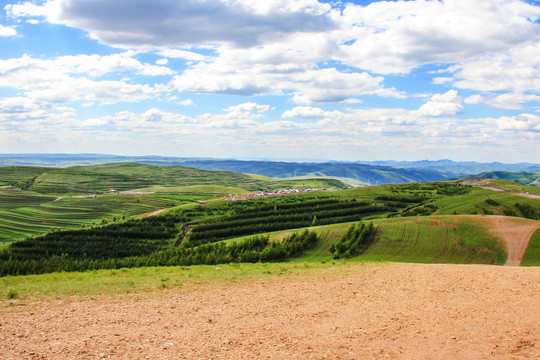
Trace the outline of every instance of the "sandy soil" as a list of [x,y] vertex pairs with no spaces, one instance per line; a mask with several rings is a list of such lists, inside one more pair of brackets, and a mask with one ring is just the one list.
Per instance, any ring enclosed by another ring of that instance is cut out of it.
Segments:
[[166,289],[114,299],[42,301],[0,310],[0,358],[6,359],[318,359],[540,359],[540,268],[501,267],[476,265],[372,264],[342,266],[237,283],[222,283],[187,289]]

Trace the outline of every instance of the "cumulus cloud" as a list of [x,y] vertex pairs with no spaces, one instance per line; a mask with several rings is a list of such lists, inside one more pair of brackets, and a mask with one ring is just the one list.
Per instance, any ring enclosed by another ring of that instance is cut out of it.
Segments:
[[[0,134],[5,135],[16,129],[18,134],[30,133],[39,129],[39,134],[20,139],[20,144],[57,137],[62,138],[69,134],[69,139],[85,138],[89,133],[113,144],[121,139],[123,144],[134,144],[138,141],[154,142],[158,137],[162,143],[171,143],[188,135],[196,137],[198,144],[225,144],[229,147],[264,145],[265,152],[299,149],[315,154],[322,149],[337,153],[345,147],[355,154],[363,150],[383,148],[387,151],[389,138],[393,150],[428,151],[435,156],[449,151],[474,154],[486,149],[496,150],[502,146],[508,154],[535,154],[540,136],[540,116],[528,114],[506,117],[492,118],[458,119],[449,117],[436,121],[413,110],[376,108],[370,109],[349,109],[345,111],[325,111],[319,108],[306,106],[291,109],[278,120],[266,116],[271,106],[249,102],[225,108],[220,112],[189,116],[153,108],[142,112],[122,111],[112,115],[77,120],[74,112],[60,106],[45,112],[35,100],[24,98],[0,100]],[[449,100],[452,95],[440,94],[439,99]],[[302,118],[307,121],[297,122],[293,118]]]
[[472,95],[465,99],[465,103],[470,104],[487,104],[493,107],[512,110],[518,110],[523,108],[523,104],[530,102],[536,102],[540,101],[540,96],[532,94],[512,93],[506,93],[498,95],[491,95],[483,96],[478,94]]
[[[540,7],[517,0],[377,1],[364,6],[351,3],[330,4],[311,0],[203,0],[174,1],[170,0],[44,0],[4,6],[10,20],[32,22],[45,21],[81,29],[101,43],[130,50],[108,55],[81,55],[34,58],[28,56],[0,60],[0,86],[15,90],[17,96],[0,100],[0,133],[3,137],[17,129],[38,129],[49,136],[60,128],[69,129],[61,134],[92,133],[137,144],[136,133],[163,138],[168,135],[196,134],[201,143],[254,144],[264,139],[266,145],[287,148],[289,142],[308,151],[323,143],[331,147],[349,146],[353,150],[386,145],[389,139],[398,146],[432,149],[436,147],[478,149],[478,144],[516,147],[520,142],[534,153],[534,146],[539,143],[538,116],[530,115],[540,98]],[[250,99],[224,105],[219,112],[187,116],[158,109],[158,104],[143,112],[127,111],[79,121],[73,106],[81,105],[82,112],[90,113],[89,106],[165,98],[172,104],[191,106],[193,102],[186,93],[241,95],[278,95],[294,105],[287,109],[260,104]],[[401,92],[408,87],[386,75],[410,73],[414,68],[422,77],[428,68],[432,84],[446,86],[452,90],[437,95],[427,88],[418,91],[432,93],[418,109],[390,108],[367,108],[375,104],[384,107],[384,97],[403,98],[416,95]],[[529,107],[516,116],[473,119],[453,116],[464,112],[464,103],[514,110]],[[325,106],[355,103],[366,95],[366,108],[327,111]],[[16,27],[0,26],[0,36],[18,35]],[[400,84],[398,90],[387,84]],[[457,92],[469,95],[463,100]]]
[[0,37],[7,37],[14,36],[18,33],[17,32],[14,28],[10,27],[7,27],[0,24]]
[[420,115],[431,116],[442,116],[455,115],[461,113],[463,110],[462,99],[458,95],[456,90],[450,90],[443,94],[436,94],[431,97],[430,101],[424,104],[417,110]]
[[308,106],[299,106],[286,111],[282,114],[282,118],[296,118],[305,119],[328,118],[338,118],[342,116],[343,112],[337,110],[331,111],[325,111],[320,108]]
[[505,117],[490,119],[487,121],[494,123],[499,130],[521,132],[521,131],[540,132],[540,116],[535,115],[531,114],[519,114],[521,115],[510,117]]
[[203,61],[207,60],[207,57],[198,53],[191,51],[184,50],[180,49],[169,48],[158,51],[158,54],[167,58],[180,58],[193,61]]
[[455,0],[451,1],[421,1],[375,2],[365,6],[348,4],[340,18],[344,30],[341,60],[352,65],[379,73],[407,73],[412,69],[426,63],[454,63],[457,59],[461,60],[470,59],[488,52],[502,51],[521,43],[526,43],[540,33],[539,25],[534,23],[540,16],[540,8],[519,1],[499,0],[488,1],[478,0]]
[[465,103],[470,104],[480,104],[485,103],[486,100],[485,99],[482,95],[476,94],[475,94],[468,97],[464,100]]
[[178,104],[180,105],[187,106],[191,106],[195,105],[193,101],[190,99],[184,99],[186,100],[179,101]]
[[25,55],[19,58],[0,60],[0,86],[16,89],[24,91],[27,97],[55,103],[66,103],[79,100],[98,101],[103,104],[111,104],[122,101],[131,102],[139,101],[153,97],[159,90],[148,85],[130,83],[128,79],[118,80],[95,80],[103,75],[115,72],[133,72],[144,75],[169,75],[175,73],[167,67],[144,64],[131,57],[134,53],[125,53],[104,56],[92,55],[65,56],[47,60],[37,59]]
[[[97,0],[47,0],[41,6],[29,2],[5,6],[8,16],[15,18],[41,17],[49,21],[83,29],[104,44],[130,48],[151,48],[165,58],[181,58],[191,62],[187,70],[173,79],[171,86],[179,91],[242,95],[252,95],[292,93],[291,102],[298,104],[316,104],[326,102],[350,102],[363,95],[403,97],[403,93],[383,87],[383,78],[371,74],[407,73],[425,64],[450,64],[445,70],[454,76],[434,76],[433,84],[452,84],[457,88],[485,91],[510,91],[520,93],[538,90],[539,78],[537,60],[540,56],[539,26],[540,8],[522,1],[502,0],[477,0],[373,2],[365,6],[350,3],[342,4],[339,10],[315,0],[278,1],[230,0],[145,1]],[[318,64],[329,60],[359,69],[350,73],[320,68]],[[170,75],[170,69],[145,65],[142,73],[152,75]],[[215,51],[213,55],[202,55],[195,49],[209,46]],[[451,113],[452,109],[439,108],[440,114]]]
[[278,65],[263,63],[249,63],[243,60],[219,59],[211,63],[199,63],[188,69],[183,74],[175,76],[169,85],[174,89],[187,92],[244,95],[282,94],[285,89],[293,92],[291,102],[298,104],[313,104],[325,102],[345,102],[361,95],[372,94],[383,96],[404,97],[401,93],[392,88],[384,88],[382,77],[374,77],[365,72],[359,73],[343,73],[334,68],[321,69],[312,64],[282,63]]
[[528,91],[540,92],[540,68],[538,65],[538,59],[540,59],[540,40],[531,40],[529,43],[516,46],[510,48],[506,51],[483,55],[477,58],[463,61],[461,70],[456,73],[454,85],[459,88],[470,89],[480,91],[509,91],[517,93],[522,93]]
[[84,29],[103,43],[114,46],[131,48],[138,47],[182,46],[188,44],[201,44],[217,42],[229,42],[241,46],[250,46],[260,43],[262,39],[273,34],[300,32],[323,32],[333,27],[332,21],[326,14],[330,9],[329,5],[320,3],[315,0],[301,0],[297,1],[279,0],[268,2],[245,0],[228,1],[224,0],[186,0],[182,1],[156,0],[149,2],[145,0],[132,0],[128,2],[121,0],[49,0],[41,6],[30,3],[5,6],[7,12],[11,17],[42,16],[51,22]]
[[243,103],[238,105],[227,107],[229,108],[224,109],[224,111],[229,112],[252,112],[254,111],[260,113],[269,111],[272,107],[269,105],[260,105],[256,103],[252,102],[246,102],[248,103]]

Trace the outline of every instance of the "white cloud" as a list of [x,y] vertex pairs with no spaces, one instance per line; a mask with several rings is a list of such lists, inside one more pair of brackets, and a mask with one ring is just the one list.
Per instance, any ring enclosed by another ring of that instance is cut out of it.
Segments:
[[302,106],[300,107],[296,107],[291,110],[287,110],[282,114],[282,118],[321,118],[325,116],[325,111],[319,108],[307,106]]
[[379,73],[407,73],[412,69],[426,63],[453,63],[472,58],[488,52],[503,51],[518,44],[528,42],[540,33],[539,26],[533,22],[540,16],[540,8],[519,1],[503,0],[455,0],[451,1],[421,1],[375,2],[365,6],[347,4],[340,21],[343,25],[343,42],[339,59],[348,64]]
[[473,95],[465,99],[465,102],[469,104],[487,104],[493,107],[512,110],[518,110],[523,108],[523,104],[530,102],[536,102],[540,101],[540,96],[532,94],[512,93],[503,93],[505,94],[484,96],[477,94]]
[[[540,7],[513,0],[473,0],[374,2],[364,6],[347,3],[342,5],[342,12],[315,0],[275,1],[235,0],[189,0],[178,2],[163,0],[148,2],[137,0],[135,4],[119,0],[48,0],[42,6],[28,3],[5,6],[8,15],[14,18],[43,17],[50,21],[84,29],[101,42],[115,46],[151,48],[164,58],[181,58],[195,63],[171,82],[173,88],[186,92],[250,95],[292,93],[291,101],[296,104],[341,103],[356,101],[358,96],[367,95],[404,97],[399,91],[384,87],[383,78],[372,74],[406,73],[425,64],[449,64],[446,68],[432,73],[449,73],[454,76],[438,76],[433,79],[434,84],[451,84],[458,88],[486,91],[510,91],[520,93],[539,91],[538,59],[540,55],[540,25],[534,22],[540,17]],[[172,75],[172,69],[145,64],[138,72],[148,75]],[[361,69],[351,72],[320,68],[318,64],[329,60]],[[203,55],[195,52],[202,47],[211,47],[215,55]],[[441,114],[456,112],[459,106],[452,108],[438,108]],[[129,61],[129,55],[120,60]]]
[[449,83],[453,81],[453,78],[451,77],[434,77],[433,80],[433,84],[437,84],[437,85]]
[[294,92],[291,101],[297,104],[312,104],[326,102],[345,102],[361,95],[372,94],[383,96],[404,97],[394,89],[383,88],[383,77],[374,77],[365,72],[361,73],[348,73],[340,72],[334,68],[319,69],[313,64],[279,63],[275,65],[271,63],[246,61],[246,58],[232,58],[227,54],[228,58],[219,58],[211,63],[199,63],[188,69],[182,74],[174,77],[170,84],[171,87],[181,91],[189,92],[246,95],[281,94],[285,89]]
[[10,27],[4,26],[0,24],[0,37],[7,37],[14,36],[18,33],[17,32],[13,27]]
[[510,47],[507,51],[483,55],[475,59],[467,60],[462,63],[462,69],[455,74],[455,86],[465,89],[470,89],[480,91],[509,91],[518,93],[522,93],[528,91],[540,92],[540,70],[538,58],[540,60],[540,40],[535,40],[531,39],[527,44]]
[[282,114],[282,118],[296,118],[305,119],[328,118],[338,118],[342,117],[344,113],[340,111],[334,110],[336,111],[325,111],[321,109],[316,107],[304,106],[299,106],[286,111]]
[[[192,117],[155,108],[139,113],[124,111],[111,115],[77,120],[74,110],[59,106],[44,112],[37,100],[19,98],[0,101],[0,134],[6,135],[12,132],[29,135],[17,138],[19,147],[31,148],[31,143],[47,140],[51,144],[59,142],[65,146],[74,139],[84,139],[95,137],[112,146],[120,140],[124,147],[139,143],[140,147],[151,149],[150,143],[158,140],[163,144],[173,143],[181,147],[208,144],[214,150],[226,144],[229,149],[238,147],[257,148],[263,144],[265,153],[287,150],[289,154],[300,149],[306,153],[319,154],[323,151],[338,154],[345,148],[352,152],[351,157],[355,158],[359,152],[377,151],[381,149],[421,154],[427,151],[433,156],[448,154],[480,154],[485,150],[494,151],[502,147],[505,151],[505,156],[527,154],[523,159],[533,160],[540,138],[540,116],[528,114],[510,117],[470,119],[457,119],[449,117],[435,121],[414,111],[403,109],[350,109],[346,111],[327,111],[314,107],[294,107],[284,118],[302,118],[308,121],[276,120],[268,116],[269,106],[253,103],[244,103],[226,108],[219,114],[206,113]],[[451,95],[441,94],[441,99],[449,100]]]
[[193,61],[204,61],[208,59],[206,56],[200,54],[195,52],[178,49],[177,49],[167,48],[169,49],[165,49],[158,51],[158,54],[167,58],[180,58]]
[[168,59],[164,58],[156,60],[155,64],[156,63],[158,65],[166,65],[168,63]]
[[540,132],[540,116],[535,115],[531,114],[520,114],[522,115],[511,117],[503,117],[493,120],[497,125],[500,130],[511,131],[533,131]]
[[154,47],[223,42],[234,43],[240,46],[249,46],[259,43],[271,34],[302,32],[324,32],[334,25],[326,14],[330,9],[329,5],[320,3],[315,0],[300,0],[292,2],[287,0],[278,0],[267,2],[248,0],[208,0],[204,1],[192,0],[177,1],[161,0],[148,1],[98,0],[49,0],[42,7],[29,3],[6,6],[7,14],[13,17],[31,17],[42,16],[51,22],[84,29],[105,44],[122,47]]
[[243,103],[235,106],[231,106],[223,110],[227,112],[252,112],[254,111],[260,113],[269,111],[272,107],[269,105],[260,105],[256,103],[252,102],[246,102],[248,103]]
[[188,106],[193,106],[195,105],[193,101],[190,99],[186,99],[178,102],[179,105]]
[[132,71],[146,75],[161,75],[171,73],[165,67],[143,64],[124,53],[106,56],[92,55],[65,56],[49,60],[34,59],[26,55],[19,58],[0,60],[0,86],[11,88],[24,91],[25,96],[41,101],[53,103],[67,103],[79,100],[92,101],[97,101],[103,104],[111,104],[122,101],[135,102],[151,98],[157,94],[160,90],[144,84],[138,84],[128,83],[129,79],[123,80],[96,80],[92,78],[113,72],[121,72]]
[[450,90],[443,94],[436,94],[432,96],[430,101],[424,104],[417,110],[420,115],[431,116],[442,116],[455,115],[461,113],[463,110],[462,99],[458,95],[456,90]]
[[470,104],[480,104],[485,103],[486,100],[485,99],[482,95],[476,94],[475,94],[468,97],[464,100],[465,103]]

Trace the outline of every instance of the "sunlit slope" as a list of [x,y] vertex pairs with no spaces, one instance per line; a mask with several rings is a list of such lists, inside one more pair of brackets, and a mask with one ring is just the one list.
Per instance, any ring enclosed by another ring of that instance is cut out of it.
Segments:
[[[257,179],[250,175],[227,171],[210,171],[181,166],[161,166],[131,163],[117,163],[95,166],[63,168],[28,167],[0,167],[0,184],[11,185],[23,190],[29,190],[46,194],[77,194],[100,193],[106,192],[112,189],[121,191],[145,188],[158,185],[167,187],[211,185],[240,188],[251,191],[299,186],[303,184],[311,185],[308,180],[287,181],[283,182],[273,179]],[[347,186],[340,181],[333,179],[318,179],[315,184],[319,187],[331,187],[342,188]]]
[[[374,221],[376,231],[368,248],[352,260],[359,261],[379,261],[427,263],[484,264],[504,264],[506,258],[505,245],[501,238],[492,235],[481,221],[477,221],[472,217],[451,216],[453,217],[428,217],[406,218],[391,220],[380,220]],[[320,235],[320,241],[296,261],[332,261],[331,246],[339,241],[351,224],[337,224],[335,225],[313,228]],[[279,239],[282,235],[277,234],[273,236]]]
[[521,262],[521,266],[540,266],[540,229],[538,229],[533,235],[530,239],[528,246]]

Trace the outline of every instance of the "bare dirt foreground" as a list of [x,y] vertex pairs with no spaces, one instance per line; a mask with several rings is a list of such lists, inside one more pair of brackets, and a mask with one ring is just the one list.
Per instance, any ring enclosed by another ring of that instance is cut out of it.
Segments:
[[38,301],[16,309],[3,307],[0,311],[0,358],[5,359],[348,359],[540,359],[540,268],[503,267],[474,265],[362,264],[356,265],[339,265],[236,283],[222,282],[184,289],[164,289],[112,299],[49,301]]

